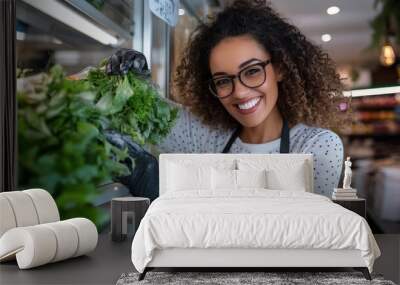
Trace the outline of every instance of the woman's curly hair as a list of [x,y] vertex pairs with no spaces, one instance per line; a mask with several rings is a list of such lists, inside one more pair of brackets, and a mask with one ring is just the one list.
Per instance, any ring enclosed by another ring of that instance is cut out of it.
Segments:
[[272,62],[282,73],[283,79],[278,85],[278,108],[291,126],[300,123],[322,127],[334,127],[344,115],[338,116],[338,99],[342,98],[343,86],[336,71],[336,65],[326,53],[306,39],[304,35],[297,28],[286,21],[263,0],[237,0],[208,23],[203,23],[198,26],[190,38],[182,59],[176,70],[175,81],[179,101],[190,108],[193,113],[202,119],[203,123],[214,126],[218,125],[224,128],[231,128],[237,126],[238,122],[228,113],[218,99],[209,92],[208,81],[211,77],[209,61],[211,51],[223,38],[245,35],[250,35],[256,40],[271,54]]

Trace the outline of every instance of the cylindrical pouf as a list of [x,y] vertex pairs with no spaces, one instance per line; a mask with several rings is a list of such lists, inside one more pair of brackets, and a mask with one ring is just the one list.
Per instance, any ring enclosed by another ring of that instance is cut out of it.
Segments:
[[0,194],[0,238],[6,232],[11,229],[16,227],[17,226],[16,221],[13,210],[9,201],[9,200]]
[[0,261],[6,261],[16,257],[18,265],[20,269],[26,269],[82,255],[87,253],[95,249],[98,239],[97,230],[95,226],[90,220],[83,218],[75,218],[69,220],[26,227],[20,227],[14,228],[6,232],[0,239]]
[[39,223],[40,224],[55,222],[60,220],[60,218],[57,206],[53,198],[50,193],[42,189],[30,189],[22,191],[29,195],[33,202],[36,209],[38,215]]
[[[150,204],[150,199],[141,197],[120,197],[116,198],[113,198],[111,202],[111,235],[113,241],[121,241],[125,240],[128,235],[134,235],[136,231],[139,226],[141,220],[144,216]],[[129,229],[130,226],[134,228],[130,232]]]
[[56,253],[51,262],[55,262],[73,257],[77,251],[78,247],[79,239],[78,234],[71,224],[64,221],[57,222],[45,224],[41,226],[49,228],[53,232],[56,237],[57,243],[57,249]]
[[28,189],[30,190],[18,191],[13,191],[0,193],[0,237],[8,230],[15,227],[21,227],[59,221],[60,219],[57,206],[51,195],[46,191],[42,189]]
[[74,218],[63,221],[70,224],[77,230],[78,236],[78,247],[73,257],[76,257],[87,253],[94,250],[96,248],[98,240],[98,234],[97,229],[93,222],[87,219],[83,218]]
[[38,216],[33,202],[29,195],[21,191],[12,191],[8,192],[4,192],[0,194],[2,196],[6,198],[9,202],[13,211],[15,218],[17,227],[22,227],[36,225],[39,223]]
[[13,228],[5,233],[0,240],[0,261],[8,260],[16,254],[17,263],[20,269],[26,269],[42,265],[51,262],[56,253],[57,247],[57,242],[56,237],[51,229],[44,227],[41,225]]

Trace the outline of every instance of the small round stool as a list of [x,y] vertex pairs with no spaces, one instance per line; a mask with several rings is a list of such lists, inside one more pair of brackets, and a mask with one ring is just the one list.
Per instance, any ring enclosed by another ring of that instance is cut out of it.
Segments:
[[116,198],[113,198],[111,202],[111,231],[112,241],[121,241],[125,240],[127,236],[134,236],[142,218],[143,218],[150,204],[150,199],[142,197],[120,197]]

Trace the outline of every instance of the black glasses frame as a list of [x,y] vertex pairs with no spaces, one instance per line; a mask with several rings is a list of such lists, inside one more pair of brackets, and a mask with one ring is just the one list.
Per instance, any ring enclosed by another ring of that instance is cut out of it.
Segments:
[[[208,86],[211,93],[216,97],[220,99],[226,98],[230,96],[234,93],[235,89],[235,84],[234,79],[237,77],[241,84],[249,88],[256,88],[260,86],[265,83],[266,79],[266,74],[265,67],[272,62],[269,58],[268,60],[255,63],[248,66],[247,66],[241,70],[235,75],[225,75],[216,77],[209,80],[208,81]],[[264,80],[259,84],[255,86],[250,86],[246,84],[242,81],[241,76],[242,72],[254,66],[260,66],[263,68],[264,74]],[[214,90],[213,91],[213,86],[215,86],[214,79],[218,79],[216,78],[226,78],[231,80],[232,89],[231,93],[225,96],[218,96]]]

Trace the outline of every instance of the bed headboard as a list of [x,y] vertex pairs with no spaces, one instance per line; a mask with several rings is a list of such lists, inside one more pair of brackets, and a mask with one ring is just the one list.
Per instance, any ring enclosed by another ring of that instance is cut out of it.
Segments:
[[232,169],[236,169],[236,161],[241,158],[246,159],[266,159],[272,162],[285,160],[286,161],[298,161],[300,160],[305,161],[307,178],[309,187],[305,190],[308,192],[313,192],[313,183],[314,179],[313,168],[313,154],[183,154],[179,154],[160,154],[159,159],[159,195],[166,193],[166,187],[168,164],[170,162],[186,162],[198,165],[208,165],[212,166],[221,163],[228,164],[231,162],[234,168]]

